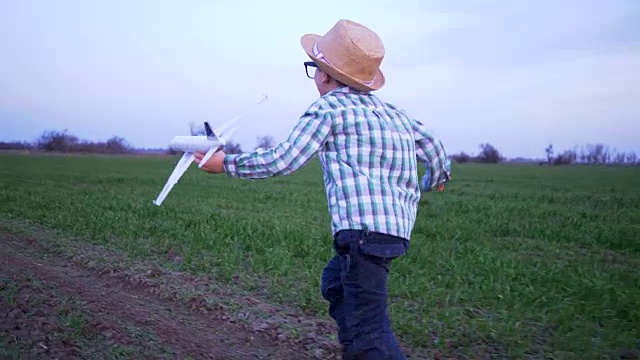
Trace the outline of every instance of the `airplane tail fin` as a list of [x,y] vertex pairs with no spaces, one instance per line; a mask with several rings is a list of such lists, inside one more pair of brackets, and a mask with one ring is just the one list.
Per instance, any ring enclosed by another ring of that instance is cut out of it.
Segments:
[[208,137],[216,136],[214,132],[212,130],[208,122],[204,122],[204,125],[207,138]]

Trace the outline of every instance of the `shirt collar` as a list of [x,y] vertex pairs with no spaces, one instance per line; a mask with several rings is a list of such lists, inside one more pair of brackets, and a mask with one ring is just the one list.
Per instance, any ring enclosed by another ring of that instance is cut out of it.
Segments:
[[362,94],[367,94],[367,92],[358,90],[350,87],[346,85],[344,85],[336,88],[330,91],[326,94],[324,95],[331,95],[339,93],[343,93]]

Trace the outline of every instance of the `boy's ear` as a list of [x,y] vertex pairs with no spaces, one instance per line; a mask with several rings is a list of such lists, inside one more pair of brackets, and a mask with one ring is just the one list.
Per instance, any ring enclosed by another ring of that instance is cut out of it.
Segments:
[[324,84],[330,83],[332,79],[327,73],[323,72],[320,73],[321,77],[321,83],[326,83]]

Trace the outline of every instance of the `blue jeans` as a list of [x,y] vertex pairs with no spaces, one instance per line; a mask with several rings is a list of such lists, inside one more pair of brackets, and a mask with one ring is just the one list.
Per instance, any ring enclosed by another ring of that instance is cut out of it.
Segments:
[[338,324],[338,338],[343,347],[343,360],[356,359],[406,359],[401,350],[391,328],[391,323],[387,309],[388,290],[387,285],[389,266],[392,260],[405,253],[409,245],[407,240],[383,234],[357,230],[338,231],[334,239],[334,247],[336,254],[323,269],[321,289],[323,298],[329,301],[329,314]]

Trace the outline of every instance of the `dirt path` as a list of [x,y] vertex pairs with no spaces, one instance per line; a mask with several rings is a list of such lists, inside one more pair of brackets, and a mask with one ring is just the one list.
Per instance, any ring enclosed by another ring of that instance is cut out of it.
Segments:
[[152,264],[133,264],[116,254],[88,246],[54,247],[41,238],[13,234],[0,226],[0,358],[59,359],[109,359],[124,358],[147,359],[314,359],[337,358],[337,344],[329,339],[333,330],[330,324],[263,303],[256,299],[223,291],[207,280],[169,272]]

